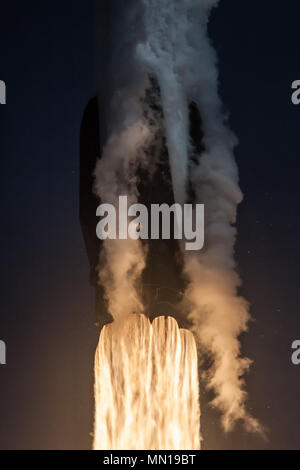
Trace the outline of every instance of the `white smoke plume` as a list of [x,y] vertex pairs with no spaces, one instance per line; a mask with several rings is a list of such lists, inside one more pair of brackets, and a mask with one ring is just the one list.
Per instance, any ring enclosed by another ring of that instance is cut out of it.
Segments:
[[[246,330],[249,317],[247,302],[236,293],[240,280],[235,270],[234,249],[236,231],[234,227],[237,204],[243,199],[238,184],[238,173],[233,153],[235,138],[228,129],[221,111],[221,103],[218,94],[218,77],[215,52],[207,36],[207,26],[210,10],[218,4],[218,0],[159,0],[143,0],[146,7],[146,42],[138,47],[138,56],[152,74],[157,77],[161,90],[174,193],[177,202],[185,202],[188,173],[198,202],[205,204],[205,249],[198,254],[185,254],[185,272],[190,282],[185,294],[185,299],[190,307],[189,315],[201,345],[213,358],[213,365],[207,376],[208,387],[214,390],[215,396],[212,404],[222,412],[223,428],[229,432],[237,420],[243,420],[247,429],[254,431],[260,431],[260,424],[247,413],[245,403],[247,397],[242,376],[249,367],[250,361],[240,355],[239,335]],[[197,156],[198,164],[189,163],[189,154],[193,151],[189,141],[188,104],[191,100],[197,103],[203,122],[205,152]]]
[[[128,239],[122,240],[117,238],[116,240],[105,239],[100,261],[99,280],[104,286],[110,312],[114,319],[133,313],[143,313],[143,307],[139,297],[138,288],[140,276],[145,266],[145,255],[141,242]],[[130,195],[129,204],[137,202],[136,173],[137,164],[142,147],[148,136],[148,129],[138,120],[125,126],[123,131],[118,135],[113,134],[109,139],[104,149],[102,158],[97,164],[95,173],[96,177],[95,190],[102,201],[112,204],[117,208],[119,195]]]

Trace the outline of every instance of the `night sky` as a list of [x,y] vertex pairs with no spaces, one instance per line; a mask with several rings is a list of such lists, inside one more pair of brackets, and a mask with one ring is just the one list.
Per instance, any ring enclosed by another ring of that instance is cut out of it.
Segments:
[[[94,308],[94,293],[88,282],[89,268],[80,228],[78,210],[79,188],[79,140],[81,119],[87,102],[95,93],[94,84],[93,15],[92,2],[80,0],[62,1],[5,2],[1,6],[0,53],[0,77],[7,85],[7,105],[0,107],[1,270],[0,338],[7,344],[7,366],[0,366],[0,449],[86,449],[91,447],[92,413],[93,356],[97,338]],[[249,333],[242,337],[243,353],[255,361],[247,378],[250,411],[268,428],[268,441],[248,434],[240,427],[226,436],[220,428],[218,414],[202,406],[202,431],[205,449],[262,449],[300,449],[300,368],[291,364],[291,343],[300,337],[299,292],[300,266],[299,169],[299,138],[300,108],[291,104],[291,82],[300,78],[300,66],[298,46],[300,4],[291,0],[283,4],[257,0],[221,1],[220,7],[213,11],[209,31],[219,56],[220,92],[230,124],[239,140],[236,156],[240,172],[240,184],[245,197],[238,211],[238,235],[236,257],[243,282],[241,293],[251,304],[252,321]],[[203,403],[209,398],[203,393]]]

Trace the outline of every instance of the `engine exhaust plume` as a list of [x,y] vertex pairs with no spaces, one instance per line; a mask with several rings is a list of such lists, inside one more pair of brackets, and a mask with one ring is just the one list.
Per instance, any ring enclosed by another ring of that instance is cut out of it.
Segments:
[[143,315],[136,314],[107,325],[102,330],[95,358],[95,408],[94,450],[144,450],[195,450],[200,448],[200,424],[199,391],[196,344],[192,333],[178,328],[177,322],[172,317],[158,317],[152,323]]

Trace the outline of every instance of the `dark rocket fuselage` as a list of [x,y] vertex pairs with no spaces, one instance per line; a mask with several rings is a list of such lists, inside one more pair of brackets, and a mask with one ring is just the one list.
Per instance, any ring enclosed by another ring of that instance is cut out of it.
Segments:
[[[96,209],[101,202],[93,191],[94,177],[93,175],[97,160],[102,154],[103,143],[100,135],[98,99],[95,97],[89,101],[84,113],[81,127],[80,146],[80,221],[90,266],[90,282],[96,289],[96,314],[97,322],[101,327],[112,319],[108,312],[103,288],[98,282],[98,270],[102,241],[97,238],[96,229],[99,219],[96,215]],[[147,245],[147,263],[142,275],[142,290],[141,294],[145,307],[145,313],[151,318],[160,315],[170,315],[175,317],[181,326],[187,326],[180,313],[182,293],[185,287],[185,280],[182,273],[183,269],[182,254],[177,240],[171,238],[170,240],[143,240]],[[163,114],[159,101],[159,89],[152,79],[150,88],[146,91],[145,102],[145,112],[151,107],[151,115],[156,115],[155,119],[162,122],[158,134],[145,152],[150,156],[155,153],[158,157],[154,172],[145,171],[142,167],[138,169],[138,189],[139,195],[138,202],[143,204],[149,209],[152,204],[159,204],[166,203],[171,206],[175,202],[172,186],[168,152],[163,129]],[[201,116],[195,103],[190,103],[189,108],[191,145],[196,154],[200,154],[203,150],[203,136],[201,130]],[[190,184],[187,191],[189,202],[194,202],[194,194]],[[198,163],[191,154],[191,159],[194,165]]]

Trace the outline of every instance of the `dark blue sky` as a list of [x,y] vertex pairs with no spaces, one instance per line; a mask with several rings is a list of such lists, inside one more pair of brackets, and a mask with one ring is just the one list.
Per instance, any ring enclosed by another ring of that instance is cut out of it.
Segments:
[[[0,366],[0,448],[87,448],[91,445],[92,415],[92,364],[96,338],[93,291],[88,284],[88,263],[81,235],[78,214],[79,131],[83,110],[94,93],[93,68],[92,3],[85,1],[62,2],[46,1],[8,2],[1,6],[0,54],[0,79],[7,83],[7,106],[0,106],[1,250],[1,287],[0,338],[7,342],[7,366]],[[219,428],[217,415],[204,408],[202,426],[205,448],[300,448],[300,368],[291,365],[291,342],[300,337],[299,293],[300,265],[300,227],[298,211],[300,200],[298,179],[300,146],[299,138],[300,108],[291,105],[291,81],[300,78],[298,43],[300,4],[290,0],[282,6],[271,1],[245,0],[238,2],[223,0],[212,16],[210,34],[219,54],[221,93],[231,126],[241,141],[236,153],[245,198],[238,211],[237,259],[243,282],[242,293],[250,302],[254,319],[248,335],[243,336],[243,352],[255,361],[247,380],[250,410],[269,428],[269,441],[265,443],[240,429],[226,437]]]

